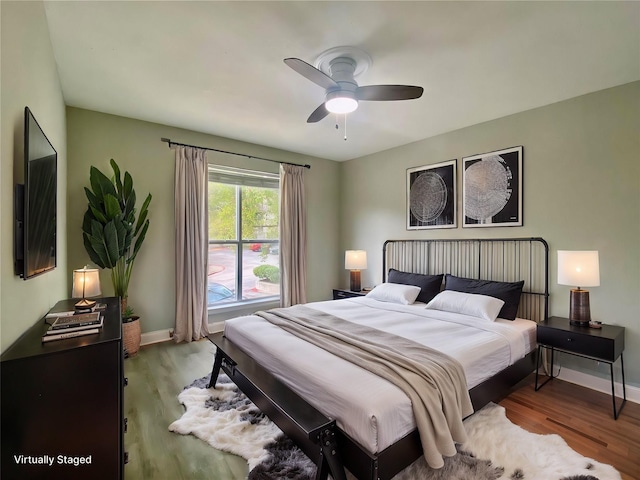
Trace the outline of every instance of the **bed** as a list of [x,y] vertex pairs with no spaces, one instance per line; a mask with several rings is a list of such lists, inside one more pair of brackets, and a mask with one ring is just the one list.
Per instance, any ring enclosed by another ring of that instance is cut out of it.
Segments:
[[[359,479],[389,479],[424,453],[409,398],[399,389],[385,380],[289,333],[259,316],[253,315],[226,321],[224,334],[211,335],[211,340],[218,346],[210,385],[214,385],[220,368],[318,464],[318,477],[344,478],[343,464]],[[383,288],[391,281],[410,284],[413,278],[447,274],[447,284],[481,278],[484,283],[520,282],[522,290],[512,315],[515,319],[480,322],[464,313],[428,309],[419,298],[406,304],[395,303],[371,294],[364,297],[308,304],[315,310],[420,343],[444,352],[462,364],[471,402],[476,410],[506,394],[508,390],[535,369],[535,323],[548,317],[548,246],[542,238],[520,239],[428,240],[389,240],[383,246]]]

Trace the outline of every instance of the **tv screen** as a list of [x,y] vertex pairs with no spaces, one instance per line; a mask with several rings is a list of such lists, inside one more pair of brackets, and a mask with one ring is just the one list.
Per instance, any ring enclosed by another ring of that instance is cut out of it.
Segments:
[[56,216],[57,208],[56,203],[57,181],[57,153],[40,127],[29,108],[25,107],[24,145],[25,165],[25,176],[23,222],[23,278],[26,279],[56,268],[56,233],[57,229]]

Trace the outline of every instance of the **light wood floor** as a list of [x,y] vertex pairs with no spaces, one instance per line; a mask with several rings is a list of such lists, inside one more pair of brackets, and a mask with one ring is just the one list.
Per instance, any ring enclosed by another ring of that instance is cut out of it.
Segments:
[[[245,479],[247,474],[246,462],[240,457],[218,451],[195,437],[175,434],[168,430],[169,424],[181,416],[185,408],[176,401],[180,391],[193,380],[210,373],[214,349],[208,340],[186,344],[163,343],[142,348],[136,357],[125,360],[125,373],[130,383],[125,389],[125,415],[128,419],[128,431],[125,435],[125,448],[129,453],[129,462],[125,468],[125,480],[151,479],[156,480],[204,479],[227,480]],[[601,462],[611,464],[621,472],[623,480],[640,480],[640,405],[627,402],[618,420],[613,420],[610,396],[555,379],[536,393],[533,388],[533,378],[529,378],[518,389],[499,403],[504,406],[511,421],[532,432],[542,434],[556,433],[562,436],[573,449],[586,456]]]
[[169,431],[168,426],[183,415],[184,408],[176,398],[183,388],[197,378],[207,375],[211,371],[214,347],[207,339],[198,342],[175,344],[168,342],[141,348],[136,356],[125,360],[125,375],[128,379],[128,386],[124,388],[125,402],[125,415],[128,419],[128,431],[125,435],[125,449],[129,454],[129,461],[125,468],[125,480],[173,480],[190,479],[237,480],[246,478],[248,469],[246,462],[243,458],[215,450],[203,441],[193,436],[184,436]]

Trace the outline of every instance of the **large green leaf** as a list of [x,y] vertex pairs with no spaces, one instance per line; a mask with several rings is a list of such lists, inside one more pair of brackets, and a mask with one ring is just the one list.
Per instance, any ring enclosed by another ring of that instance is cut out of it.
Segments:
[[91,235],[89,235],[89,241],[94,252],[105,266],[104,268],[112,268],[114,264],[109,257],[106,244],[105,236],[102,224],[95,220],[91,220]]
[[84,187],[85,193],[89,202],[89,204],[94,206],[96,208],[101,208],[101,203],[93,192],[86,187]]
[[135,190],[132,189],[126,199],[124,210],[125,218],[129,218],[133,217],[135,220],[135,209],[136,197]]
[[100,204],[103,200],[103,194],[100,182],[99,182],[98,178],[101,173],[96,167],[92,166],[90,168],[90,178],[89,176],[91,186],[91,190],[94,195]]
[[143,211],[142,211],[138,218],[134,235],[138,235],[139,232],[146,219],[148,212],[149,211],[145,210]]
[[126,257],[131,240],[132,235],[130,234],[131,229],[122,219],[120,215],[114,222],[115,227],[118,241],[118,259]]
[[104,203],[99,201],[97,197],[90,190],[85,187],[85,192],[87,197],[89,201],[89,209],[94,218],[101,222],[102,224],[106,224],[108,220],[105,214],[104,207]]
[[122,184],[120,171],[119,167],[115,161],[114,159],[110,159],[110,164],[114,172],[115,185],[118,196],[118,197],[121,201],[123,198],[123,188]]
[[118,234],[116,227],[116,223],[112,220],[104,226],[105,248],[110,262],[114,265],[121,256],[121,250],[119,241]]
[[142,205],[136,226],[135,232],[134,235],[137,235],[141,227],[145,221],[148,214],[148,207],[151,201],[152,197],[153,196],[149,193]]
[[89,208],[90,212],[92,215],[93,219],[95,219],[99,221],[102,225],[106,224],[109,220],[102,211],[90,204]]
[[99,170],[95,167],[92,166],[90,170],[90,181],[93,193],[101,203],[104,201],[104,195],[109,194],[116,196],[117,194],[115,187],[110,179]]
[[83,232],[83,240],[86,251],[87,251],[92,262],[101,268],[107,268],[106,264],[103,261],[93,248],[91,244],[89,235],[85,232]]
[[132,263],[137,255],[138,251],[140,248],[145,238],[149,226],[149,222],[147,219],[147,222],[145,222],[144,226],[141,231],[136,240],[132,255],[130,259],[129,258],[129,263]]
[[104,198],[105,211],[106,217],[109,221],[113,220],[118,217],[122,216],[122,210],[119,202],[115,195],[107,194]]
[[95,219],[94,218],[90,210],[90,206],[84,214],[82,226],[82,231],[88,235],[92,234],[91,233],[91,221]]
[[122,222],[121,224],[125,230],[124,244],[123,247],[126,252],[129,252],[132,242],[134,237],[133,228],[128,222]]
[[128,198],[133,190],[133,181],[131,176],[129,172],[125,172],[124,177],[124,199]]

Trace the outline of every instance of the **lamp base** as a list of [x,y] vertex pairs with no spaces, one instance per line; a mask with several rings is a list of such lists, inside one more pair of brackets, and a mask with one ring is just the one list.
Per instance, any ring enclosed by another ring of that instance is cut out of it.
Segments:
[[356,292],[360,292],[361,290],[361,274],[360,270],[351,270],[350,273],[350,290]]
[[74,305],[76,311],[88,311],[92,309],[96,304],[96,301],[84,298],[78,302]]
[[569,317],[571,325],[583,327],[588,327],[591,320],[590,313],[589,291],[581,289],[572,289],[570,292],[570,313]]

